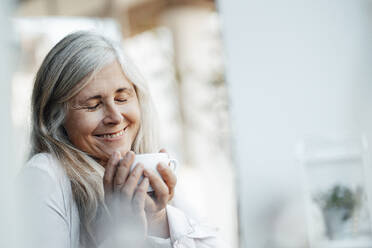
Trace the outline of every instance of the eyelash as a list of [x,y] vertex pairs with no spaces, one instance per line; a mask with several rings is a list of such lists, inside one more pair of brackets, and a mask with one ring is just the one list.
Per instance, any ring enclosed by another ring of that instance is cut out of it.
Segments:
[[[96,106],[86,107],[86,109],[91,111],[96,110],[101,103],[101,102],[95,105]],[[116,101],[120,102],[121,103],[125,102],[128,100],[126,99],[117,99]]]
[[101,104],[99,103],[94,106],[90,107],[86,107],[86,109],[90,110],[94,110]]

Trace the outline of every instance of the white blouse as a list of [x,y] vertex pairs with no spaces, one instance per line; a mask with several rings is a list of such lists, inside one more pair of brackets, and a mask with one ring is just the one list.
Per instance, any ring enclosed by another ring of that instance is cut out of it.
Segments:
[[[25,220],[23,225],[27,234],[27,247],[48,248],[78,248],[80,233],[78,208],[72,194],[70,182],[65,172],[58,162],[52,155],[45,153],[41,153],[32,157],[21,171],[19,179],[22,192],[21,200],[31,214],[23,216]],[[170,233],[170,238],[166,239],[155,237],[149,237],[150,242],[152,247],[167,248],[173,247],[178,248],[184,247],[191,248],[203,248],[228,247],[217,238],[217,230],[199,222],[187,217],[182,211],[172,206],[168,205],[166,209],[168,218]],[[105,241],[100,247],[105,248]]]

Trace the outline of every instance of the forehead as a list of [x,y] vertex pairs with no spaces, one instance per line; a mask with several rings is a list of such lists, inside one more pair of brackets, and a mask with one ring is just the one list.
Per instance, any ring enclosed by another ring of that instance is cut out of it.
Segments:
[[103,95],[111,94],[120,88],[124,88],[133,89],[133,85],[125,75],[122,70],[120,64],[115,60],[102,68],[100,71],[96,72],[94,76],[90,80],[86,86],[77,94],[76,98],[80,99],[94,95],[100,95],[105,96]]

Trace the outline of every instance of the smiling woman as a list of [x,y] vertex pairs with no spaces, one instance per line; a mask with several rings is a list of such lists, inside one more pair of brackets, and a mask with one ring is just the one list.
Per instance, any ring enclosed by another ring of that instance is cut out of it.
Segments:
[[135,139],[138,132],[141,120],[139,104],[133,84],[127,78],[123,73],[119,64],[116,60],[106,66],[91,79],[91,82],[72,99],[69,105],[69,109],[64,126],[70,140],[75,145],[88,154],[105,163],[112,153],[117,150],[124,154],[131,149],[131,145]]
[[[120,49],[111,41],[97,34],[89,32],[78,32],[67,36],[50,51],[44,60],[36,76],[32,99],[32,149],[30,159],[21,173],[22,188],[27,204],[26,226],[31,237],[27,247],[88,247],[165,247],[219,247],[215,229],[188,218],[181,210],[168,205],[173,196],[176,183],[176,176],[166,164],[158,164],[157,168],[159,175],[139,163],[131,170],[136,154],[157,152],[155,111],[145,82]],[[152,194],[146,194],[150,184],[153,189]]]

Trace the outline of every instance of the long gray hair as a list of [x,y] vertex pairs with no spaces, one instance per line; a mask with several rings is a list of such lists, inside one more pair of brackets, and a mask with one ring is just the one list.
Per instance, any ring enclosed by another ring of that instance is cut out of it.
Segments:
[[120,46],[108,39],[96,33],[87,31],[80,31],[68,35],[52,48],[45,58],[36,75],[32,96],[32,114],[31,151],[30,156],[43,152],[51,153],[60,163],[70,178],[73,195],[79,210],[81,232],[80,237],[82,245],[92,247],[97,245],[93,237],[92,225],[95,221],[100,210],[100,206],[104,206],[104,195],[102,179],[104,168],[82,151],[77,148],[71,143],[63,126],[68,107],[68,102],[86,86],[94,75],[106,65],[115,60],[119,62],[125,75],[133,84],[136,91],[141,110],[141,125],[131,149],[136,153],[145,153],[157,151],[156,119],[156,115],[148,88],[142,76],[124,54]]

